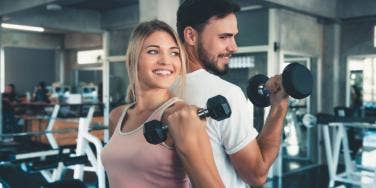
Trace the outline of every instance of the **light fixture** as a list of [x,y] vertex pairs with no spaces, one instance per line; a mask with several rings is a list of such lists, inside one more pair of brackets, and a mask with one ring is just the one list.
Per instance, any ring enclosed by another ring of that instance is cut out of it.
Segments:
[[61,11],[62,10],[62,6],[58,4],[53,3],[51,4],[46,5],[46,10],[53,11]]
[[241,7],[240,11],[246,11],[255,10],[263,8],[263,6],[259,5],[249,5],[251,6],[247,6]]
[[22,25],[10,24],[6,23],[2,23],[1,26],[3,28],[9,29],[22,30],[29,31],[40,32],[44,32],[44,28],[40,27],[30,26]]

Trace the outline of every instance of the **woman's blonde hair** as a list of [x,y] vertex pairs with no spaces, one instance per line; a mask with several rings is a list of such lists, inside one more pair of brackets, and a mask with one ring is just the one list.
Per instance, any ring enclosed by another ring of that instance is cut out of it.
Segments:
[[173,38],[177,45],[180,51],[179,57],[181,62],[180,78],[177,78],[177,82],[175,82],[177,96],[182,97],[185,83],[186,65],[186,56],[184,48],[179,39],[177,34],[169,25],[164,22],[157,20],[154,20],[146,22],[140,23],[133,31],[130,38],[126,55],[126,66],[128,74],[129,82],[126,100],[129,104],[136,101],[136,87],[139,83],[138,74],[138,66],[140,55],[144,41],[148,36],[157,31],[163,31],[169,34]]

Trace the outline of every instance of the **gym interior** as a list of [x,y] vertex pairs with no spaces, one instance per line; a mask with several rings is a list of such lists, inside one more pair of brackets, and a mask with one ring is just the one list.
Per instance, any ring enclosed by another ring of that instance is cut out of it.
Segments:
[[[182,0],[0,0],[0,87],[1,91],[0,116],[0,188],[49,187],[109,187],[104,168],[98,155],[109,140],[109,115],[112,109],[126,103],[125,98],[129,82],[125,64],[125,56],[131,32],[138,23],[153,19],[161,19],[175,28],[176,22],[176,12]],[[376,181],[376,0],[351,1],[347,0],[235,0],[241,8],[237,15],[239,34],[236,41],[239,49],[232,56],[229,63],[230,71],[221,78],[239,86],[246,96],[252,75],[261,74],[269,76],[282,73],[289,64],[296,63],[307,67],[312,77],[312,90],[309,96],[301,99],[289,98],[289,111],[285,118],[279,154],[269,171],[268,179],[263,187],[313,188],[330,187],[375,187]],[[253,105],[253,126],[260,132],[270,108]],[[15,92],[11,103],[7,102],[9,89]],[[298,84],[306,84],[303,78]]]

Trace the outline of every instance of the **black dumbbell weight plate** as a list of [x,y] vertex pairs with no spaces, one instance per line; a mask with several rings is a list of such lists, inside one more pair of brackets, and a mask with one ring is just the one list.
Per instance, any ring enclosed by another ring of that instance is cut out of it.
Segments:
[[247,89],[247,96],[253,104],[259,107],[266,107],[270,105],[270,101],[269,96],[261,95],[262,94],[258,93],[258,89],[260,85],[264,85],[269,78],[267,76],[260,74],[258,74],[249,79]]
[[231,116],[231,109],[228,102],[226,98],[220,95],[218,95],[207,100],[207,108],[209,111],[209,116],[218,121],[224,120],[225,119]]
[[167,138],[167,129],[162,128],[165,126],[161,123],[162,122],[156,120],[152,120],[144,124],[144,136],[148,143],[154,144],[158,144],[166,140]]
[[282,76],[282,80],[285,91],[292,97],[297,99],[301,99],[306,97],[310,95],[312,91],[313,79],[311,72],[303,65],[302,65],[298,63],[290,63],[284,70]]

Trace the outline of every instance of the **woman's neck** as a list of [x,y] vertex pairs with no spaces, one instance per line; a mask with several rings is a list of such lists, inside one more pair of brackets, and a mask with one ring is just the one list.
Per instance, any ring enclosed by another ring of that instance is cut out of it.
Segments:
[[142,91],[137,93],[139,94],[136,94],[136,104],[134,108],[132,109],[136,112],[142,112],[153,111],[156,109],[165,102],[172,97],[169,91],[167,90],[151,90],[147,91]]

